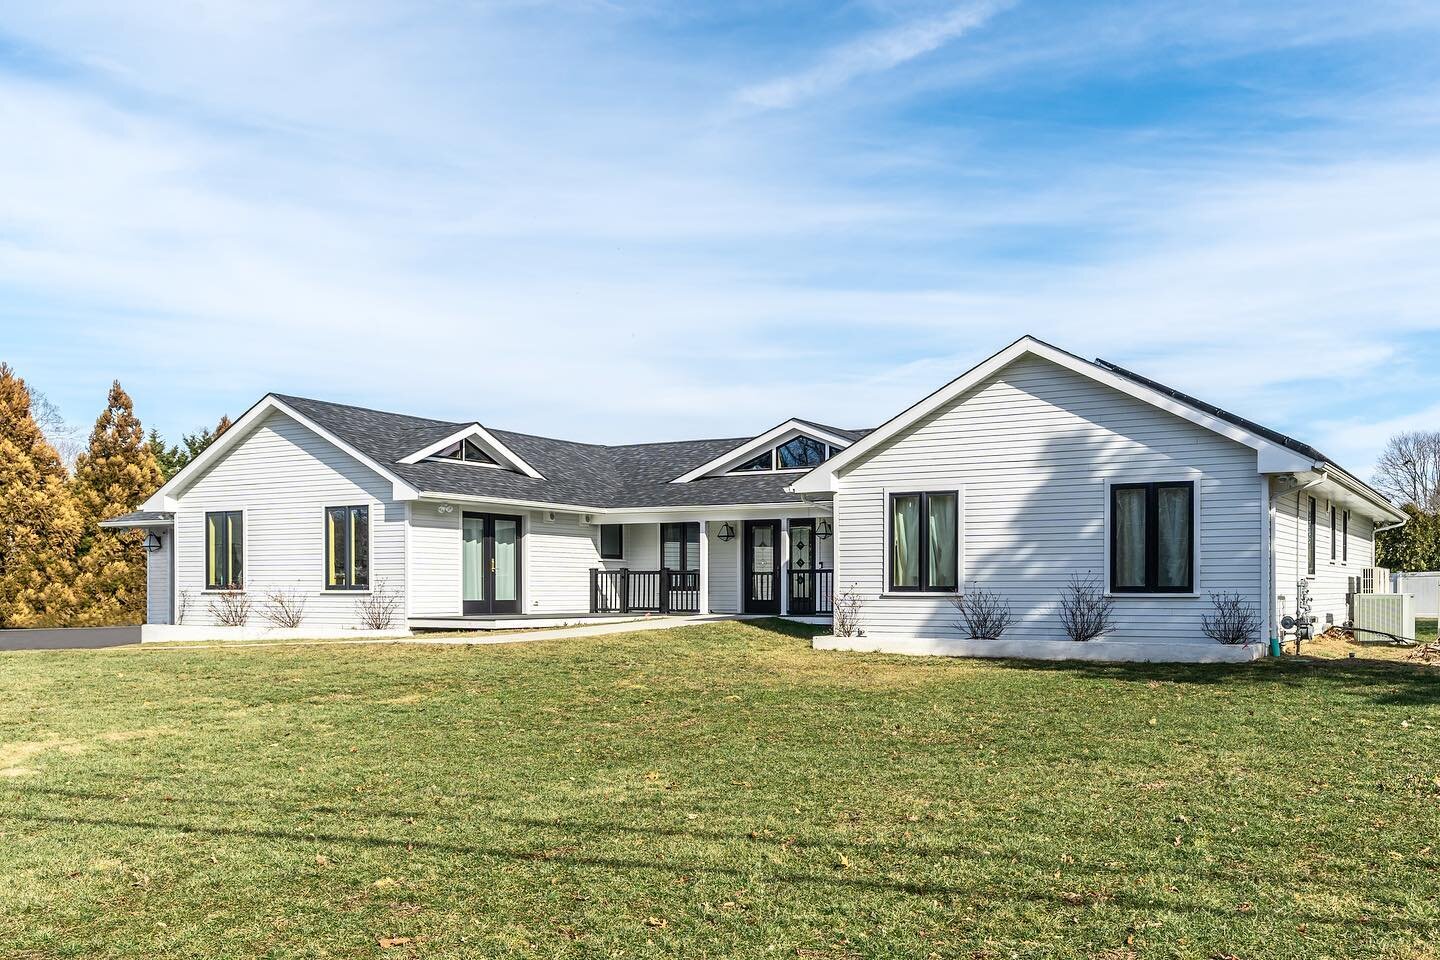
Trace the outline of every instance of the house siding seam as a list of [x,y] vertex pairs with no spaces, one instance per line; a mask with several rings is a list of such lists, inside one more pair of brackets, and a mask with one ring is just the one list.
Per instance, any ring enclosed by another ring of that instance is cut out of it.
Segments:
[[1234,591],[1260,608],[1263,569],[1257,524],[1263,512],[1256,451],[1046,360],[1031,356],[1019,359],[842,472],[835,501],[839,527],[836,593],[854,586],[863,603],[862,626],[869,634],[954,639],[964,636],[950,596],[884,596],[884,491],[902,489],[924,490],[929,483],[963,484],[963,581],[1003,595],[1017,618],[1006,638],[1021,640],[1065,640],[1057,615],[1057,597],[1071,574],[1106,576],[1105,482],[1191,476],[1197,481],[1197,596],[1128,595],[1115,598],[1117,632],[1108,639],[1139,642],[1204,640],[1200,619],[1211,610],[1210,591]]
[[371,517],[370,572],[372,587],[384,586],[402,596],[406,588],[405,539],[405,504],[391,500],[392,484],[284,413],[271,413],[229,453],[209,468],[181,496],[175,512],[176,587],[189,598],[185,624],[215,624],[209,608],[213,595],[205,592],[205,515],[207,511],[244,510],[244,555],[245,591],[252,603],[250,626],[264,626],[265,595],[276,590],[292,590],[306,599],[304,626],[339,628],[359,627],[360,594],[324,590],[324,507],[367,504]]

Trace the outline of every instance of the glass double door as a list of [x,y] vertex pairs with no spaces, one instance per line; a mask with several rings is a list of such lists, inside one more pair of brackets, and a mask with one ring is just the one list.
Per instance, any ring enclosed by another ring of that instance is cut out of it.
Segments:
[[518,613],[522,570],[520,553],[521,517],[465,512],[462,518],[462,612],[466,616],[508,613]]

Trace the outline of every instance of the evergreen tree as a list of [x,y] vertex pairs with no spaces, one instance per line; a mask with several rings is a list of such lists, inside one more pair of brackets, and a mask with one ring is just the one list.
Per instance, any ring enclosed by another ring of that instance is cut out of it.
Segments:
[[163,478],[166,482],[177,473],[184,464],[180,448],[176,445],[167,446],[163,438],[156,429],[151,428],[147,438],[147,444],[160,469]]
[[1426,512],[1412,503],[1407,503],[1402,508],[1410,519],[1402,526],[1376,534],[1376,565],[1397,571],[1427,571],[1440,570],[1440,515]]
[[72,619],[77,601],[74,589],[76,555],[84,524],[72,495],[61,458],[45,438],[32,413],[30,390],[8,365],[0,364],[0,627],[62,626]]
[[164,480],[168,481],[203,451],[231,426],[228,416],[222,416],[214,430],[202,429],[199,433],[182,435],[182,445],[167,445],[156,429],[151,431],[147,442],[160,467]]
[[76,588],[82,601],[75,622],[81,625],[106,625],[144,622],[146,589],[146,555],[143,548],[144,530],[106,530],[99,527],[100,521],[135,510],[164,482],[161,469],[128,395],[116,380],[109,391],[107,406],[97,420],[86,451],[78,457],[72,487],[85,525]]

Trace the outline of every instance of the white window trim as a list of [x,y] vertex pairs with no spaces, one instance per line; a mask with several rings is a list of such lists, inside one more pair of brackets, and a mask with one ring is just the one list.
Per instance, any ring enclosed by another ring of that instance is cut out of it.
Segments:
[[[920,480],[914,483],[885,485],[881,490],[880,497],[882,519],[882,576],[879,599],[944,600],[962,594],[966,577],[966,510],[965,481],[954,478],[939,477]],[[890,503],[892,495],[915,493],[955,493],[957,502],[957,586],[955,591],[897,591],[890,589],[892,564]]]
[[[379,504],[371,499],[340,503],[329,503],[321,507],[320,514],[321,531],[320,550],[320,594],[327,596],[363,596],[371,594],[376,580],[373,560],[375,552],[375,513]],[[369,563],[369,574],[371,586],[364,589],[332,589],[327,586],[328,573],[325,546],[325,539],[328,533],[327,513],[329,509],[344,507],[358,507],[363,506],[367,508],[367,548],[370,552]]]
[[[1103,546],[1101,576],[1106,597],[1127,601],[1144,600],[1198,599],[1203,596],[1203,570],[1201,565],[1204,497],[1202,491],[1203,472],[1194,468],[1173,468],[1153,471],[1136,471],[1108,476],[1103,479],[1103,497],[1102,502],[1103,528],[1102,532]],[[1154,592],[1112,591],[1110,578],[1111,508],[1111,486],[1138,483],[1168,483],[1173,482],[1193,482],[1193,498],[1194,524],[1192,532],[1192,570],[1194,590],[1190,592]]]

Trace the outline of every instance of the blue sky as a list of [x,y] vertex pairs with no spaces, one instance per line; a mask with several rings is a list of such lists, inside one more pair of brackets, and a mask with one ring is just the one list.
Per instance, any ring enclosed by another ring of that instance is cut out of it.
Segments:
[[1440,4],[1426,3],[789,2],[306,2],[78,3],[6,4],[0,20],[0,354],[79,423],[94,419],[110,379],[121,378],[146,422],[174,435],[240,412],[270,389],[598,442],[748,434],[795,414],[846,426],[874,425],[1026,331],[1087,356],[1110,358],[1308,440],[1362,472],[1393,429],[1440,426],[1440,59]]

